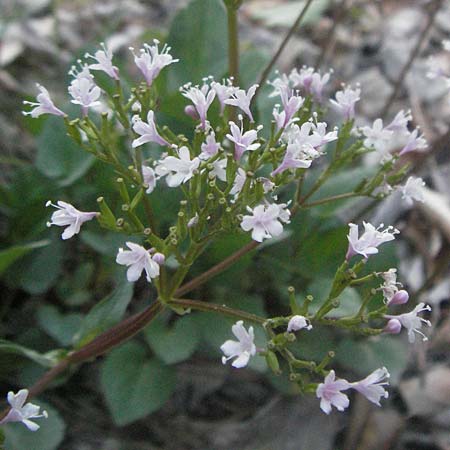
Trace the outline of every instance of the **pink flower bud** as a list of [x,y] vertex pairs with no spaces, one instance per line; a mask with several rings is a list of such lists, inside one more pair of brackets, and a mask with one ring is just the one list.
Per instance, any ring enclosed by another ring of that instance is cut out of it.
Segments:
[[390,334],[399,334],[401,330],[402,326],[400,321],[396,319],[390,319],[386,325],[384,329],[384,332]]
[[186,114],[195,120],[197,120],[199,119],[199,115],[196,109],[193,105],[187,105],[184,110],[185,114]]
[[152,257],[153,261],[154,261],[159,265],[160,265],[164,264],[165,260],[165,256],[161,253],[157,252],[159,253],[155,253]]
[[392,298],[388,303],[388,306],[395,305],[401,305],[407,303],[409,299],[409,295],[407,291],[405,290],[399,290]]

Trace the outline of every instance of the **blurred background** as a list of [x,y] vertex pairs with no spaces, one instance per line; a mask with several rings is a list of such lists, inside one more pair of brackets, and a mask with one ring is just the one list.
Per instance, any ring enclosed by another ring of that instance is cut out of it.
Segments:
[[[363,220],[396,225],[402,231],[399,239],[370,261],[372,271],[398,267],[399,278],[411,294],[412,302],[424,301],[432,305],[430,341],[409,346],[405,336],[360,339],[330,329],[314,329],[295,344],[300,355],[320,360],[330,348],[336,349],[335,367],[340,375],[351,380],[366,376],[368,372],[384,364],[392,374],[390,397],[380,409],[355,395],[348,411],[327,416],[320,411],[317,398],[298,396],[286,377],[275,377],[257,357],[248,370],[234,370],[221,364],[219,346],[230,337],[230,320],[198,312],[180,320],[168,313],[161,316],[134,339],[94,362],[75,368],[35,401],[47,409],[50,417],[38,432],[30,433],[20,424],[6,427],[6,450],[446,450],[450,449],[450,128],[450,93],[444,80],[427,78],[430,56],[450,75],[450,53],[443,50],[441,40],[450,38],[450,1],[391,0],[316,0],[277,63],[281,72],[306,65],[334,70],[328,93],[334,93],[343,84],[361,83],[362,98],[358,105],[357,125],[371,124],[377,116],[389,120],[401,109],[410,110],[429,143],[429,152],[410,157],[413,173],[427,181],[426,202],[407,208],[396,195],[379,205],[350,200],[297,215],[285,240],[268,243],[192,294],[192,298],[209,300],[268,316],[286,312],[288,305],[287,286],[293,285],[302,299],[306,293],[321,298],[346,250],[347,222]],[[219,0],[0,0],[0,372],[1,394],[30,385],[62,354],[149,304],[152,296],[144,279],[133,286],[125,282],[124,270],[115,263],[115,253],[127,238],[105,232],[93,223],[77,237],[63,244],[59,231],[45,227],[50,214],[45,201],[63,199],[87,211],[95,210],[97,196],[116,197],[115,174],[91,158],[70,141],[61,122],[51,117],[32,119],[22,116],[22,101],[34,99],[37,81],[46,87],[61,109],[70,110],[67,97],[68,71],[80,56],[106,42],[123,74],[137,75],[128,47],[157,38],[172,45],[172,54],[182,62],[166,70],[162,106],[164,121],[182,131],[193,125],[183,113],[184,101],[177,91],[178,85],[212,74],[219,80],[226,72],[226,15]],[[245,0],[239,14],[241,45],[241,84],[246,88],[257,79],[301,9],[303,1],[271,0]],[[240,233],[218,241],[193,268],[192,277],[212,266],[249,241]],[[331,179],[323,188],[330,194],[345,192],[345,185],[374,171],[372,160]],[[177,200],[161,189],[153,196],[157,215],[169,225],[177,213]],[[355,289],[344,300],[350,311],[361,301]],[[258,106],[259,116],[270,114],[272,106],[262,96]],[[424,41],[406,73],[401,74],[419,40]]]

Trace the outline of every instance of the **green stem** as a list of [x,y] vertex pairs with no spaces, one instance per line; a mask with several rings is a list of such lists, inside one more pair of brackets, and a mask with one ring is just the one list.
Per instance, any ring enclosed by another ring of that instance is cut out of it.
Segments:
[[228,24],[228,60],[229,76],[234,79],[234,85],[239,86],[239,45],[238,22],[237,12],[238,8],[231,2],[226,4]]
[[301,208],[308,208],[324,204],[338,200],[354,197],[358,195],[353,192],[348,192],[350,193],[346,193],[340,194],[326,198],[311,202],[307,204],[303,204]]
[[209,312],[215,312],[232,317],[249,321],[260,324],[264,324],[266,321],[266,319],[262,317],[240,310],[235,309],[225,306],[196,300],[186,299],[173,299],[169,301],[169,305],[174,305],[188,309],[192,309],[200,311]]

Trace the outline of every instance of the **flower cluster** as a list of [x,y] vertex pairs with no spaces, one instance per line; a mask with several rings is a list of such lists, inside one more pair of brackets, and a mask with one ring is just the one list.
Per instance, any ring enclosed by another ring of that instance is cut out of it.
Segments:
[[[320,188],[327,179],[362,155],[374,150],[382,155],[380,168],[376,174],[339,198],[366,197],[378,200],[377,189],[398,190],[407,203],[424,200],[422,178],[409,177],[402,186],[406,168],[397,163],[405,153],[427,149],[426,141],[417,128],[410,132],[411,113],[401,110],[386,127],[380,117],[370,126],[354,127],[357,103],[361,97],[361,87],[343,86],[331,99],[326,95],[332,72],[321,73],[307,66],[279,75],[269,83],[273,88],[272,126],[264,128],[256,122],[255,100],[260,88],[255,83],[246,89],[236,85],[233,77],[218,82],[208,75],[199,84],[185,83],[177,94],[184,103],[185,120],[194,124],[191,139],[170,129],[157,109],[161,102],[153,83],[163,69],[177,62],[166,45],[160,50],[158,40],[133,53],[137,72],[143,80],[133,87],[129,98],[124,98],[120,73],[106,45],[71,70],[70,100],[81,107],[81,117],[72,120],[54,104],[47,90],[40,85],[36,102],[28,102],[31,117],[50,114],[64,118],[68,135],[103,162],[111,165],[120,176],[117,180],[118,201],[98,197],[99,212],[82,212],[67,202],[47,203],[55,208],[48,225],[65,227],[61,237],[67,240],[80,232],[82,224],[96,218],[100,227],[125,235],[125,248],[118,248],[116,263],[127,268],[126,276],[129,282],[137,282],[144,275],[157,292],[158,301],[178,312],[174,296],[192,264],[216,237],[245,232],[256,244],[281,236],[297,211],[333,201],[337,197],[320,197]],[[350,398],[343,392],[353,389],[375,404],[388,396],[386,389],[389,374],[386,368],[377,369],[361,381],[352,382],[336,377],[334,370],[327,369],[331,356],[327,355],[321,363],[297,359],[288,346],[305,333],[326,323],[370,335],[399,333],[404,327],[412,343],[418,334],[425,338],[420,328],[431,323],[418,315],[431,309],[421,302],[411,312],[394,315],[387,309],[408,303],[409,294],[397,280],[396,268],[358,278],[368,259],[379,253],[381,245],[394,240],[399,232],[395,227],[363,222],[364,231],[360,235],[358,223],[349,223],[348,248],[336,273],[329,293],[312,313],[308,295],[300,307],[294,294],[290,293],[290,313],[285,316],[253,320],[263,326],[267,339],[266,346],[256,347],[254,327],[245,328],[243,319],[231,326],[237,340],[227,340],[221,347],[223,364],[231,360],[232,367],[244,368],[251,358],[261,354],[275,373],[280,373],[279,357],[287,360],[291,379],[307,392],[315,392],[325,413],[329,414],[333,406],[341,411],[348,407]],[[339,318],[325,317],[339,306],[339,295],[348,287],[369,282],[377,277],[383,278],[383,285],[368,290],[367,298],[353,316]],[[172,226],[154,226],[151,199],[163,190],[175,190],[182,199]],[[99,70],[114,80],[116,92],[104,92],[95,81]],[[26,397],[22,394],[12,417],[39,417],[36,411],[30,416],[21,409]],[[334,109],[342,122],[339,126],[329,126],[326,107]],[[381,308],[374,310],[368,303],[381,292],[384,300]],[[112,128],[121,136],[121,142],[110,146]],[[245,319],[252,315],[235,311],[232,315]],[[101,106],[101,121],[96,116]]]

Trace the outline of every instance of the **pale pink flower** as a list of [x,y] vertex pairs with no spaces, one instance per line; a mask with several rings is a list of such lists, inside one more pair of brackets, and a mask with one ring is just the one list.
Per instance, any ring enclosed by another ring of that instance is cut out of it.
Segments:
[[141,245],[131,242],[126,242],[126,246],[130,249],[126,250],[120,248],[115,261],[119,264],[128,266],[127,275],[127,280],[130,282],[134,282],[138,280],[145,269],[147,282],[151,282],[151,279],[158,277],[160,272],[160,268],[161,258],[159,252],[152,256],[149,250],[147,250]]
[[224,355],[222,358],[222,363],[225,364],[229,359],[235,358],[232,364],[233,367],[238,368],[244,367],[248,364],[250,357],[256,355],[256,347],[254,343],[254,331],[251,325],[247,331],[243,325],[243,321],[241,320],[232,325],[232,332],[239,341],[227,340],[220,348]]
[[87,53],[85,55],[86,58],[90,58],[95,59],[96,63],[91,64],[87,67],[92,70],[96,70],[105,72],[108,76],[116,80],[119,80],[119,71],[117,67],[113,65],[112,61],[113,55],[111,51],[107,49],[106,45],[103,43],[101,43],[102,49],[96,51],[94,55]]
[[344,411],[349,405],[349,397],[341,392],[349,389],[351,385],[346,379],[336,379],[334,370],[331,370],[325,378],[323,383],[319,384],[316,390],[316,395],[320,400],[320,407],[325,414],[330,414],[333,406],[340,411]]
[[154,80],[163,68],[171,64],[178,62],[180,60],[174,58],[169,54],[170,48],[166,44],[159,53],[159,40],[153,39],[154,45],[144,44],[144,48],[140,49],[140,54],[138,55],[134,54],[134,49],[130,48],[134,55],[134,62],[143,75],[146,81],[148,86],[151,86]]
[[220,104],[220,113],[223,114],[226,102],[239,88],[232,85],[232,79],[228,78],[229,79],[223,80],[222,84],[214,81],[211,83],[211,87],[216,93],[217,98]]
[[163,146],[170,145],[167,141],[160,136],[157,130],[154,118],[154,112],[150,110],[147,115],[147,122],[142,121],[139,116],[133,116],[133,129],[140,137],[132,141],[132,147],[135,148],[142,145],[146,143],[153,142]]
[[345,86],[344,90],[336,92],[335,99],[329,99],[332,106],[337,112],[343,116],[346,121],[353,119],[355,115],[355,106],[356,102],[360,100],[360,96],[361,92],[360,88],[353,89],[349,86]]
[[0,425],[12,422],[21,422],[31,431],[36,431],[41,427],[30,419],[48,418],[48,414],[44,409],[40,415],[40,407],[31,403],[24,404],[30,392],[26,389],[22,389],[16,395],[13,391],[8,392],[7,397],[8,402],[11,407],[6,416],[0,421]]
[[[398,321],[403,327],[407,329],[408,333],[408,338],[410,343],[415,343],[415,333],[421,335],[424,341],[428,340],[424,333],[420,331],[422,324],[429,326],[431,326],[431,322],[418,316],[419,313],[425,311],[431,311],[431,307],[422,302],[421,301],[411,312],[398,315],[384,315],[385,318],[389,319],[388,326],[391,321],[394,320]],[[396,325],[395,321],[391,326]]]
[[392,241],[399,232],[398,230],[391,226],[381,231],[380,230],[384,225],[382,224],[376,228],[370,223],[363,222],[364,232],[359,238],[358,235],[358,225],[350,223],[349,226],[350,229],[348,237],[349,245],[346,257],[347,261],[353,256],[357,254],[363,255],[366,260],[371,255],[379,253],[377,247],[386,242]]
[[376,370],[365,378],[357,382],[350,383],[350,387],[354,389],[363,395],[371,402],[381,407],[380,402],[381,397],[388,398],[389,395],[384,386],[389,385],[387,380],[390,376],[388,370],[384,367]]
[[402,199],[404,199],[409,206],[412,206],[414,200],[420,202],[425,202],[424,190],[425,184],[422,178],[410,176],[407,180],[404,186],[400,186],[399,189],[402,194]]
[[95,84],[93,76],[90,73],[87,65],[82,68],[80,72],[76,73],[73,67],[70,73],[75,76],[68,88],[68,91],[72,98],[71,103],[80,105],[81,107],[83,116],[87,116],[88,108],[90,108],[102,105],[99,100],[101,93],[101,89]]
[[201,144],[201,154],[198,156],[202,159],[208,159],[216,155],[220,149],[220,145],[217,141],[216,143],[215,135],[214,131],[211,131],[206,138],[205,142]]
[[247,92],[245,90],[239,89],[233,92],[230,98],[224,101],[224,103],[233,106],[240,108],[249,118],[250,122],[254,122],[254,120],[250,108],[251,101],[259,85],[255,84],[250,87]]
[[85,222],[91,220],[100,214],[96,212],[83,212],[78,210],[72,205],[63,201],[57,201],[57,206],[50,201],[48,201],[45,206],[54,206],[57,210],[51,215],[51,221],[47,223],[48,228],[53,225],[60,226],[65,226],[67,227],[62,234],[62,239],[65,240],[70,238],[79,233],[81,225]]
[[301,315],[295,315],[290,318],[290,319],[288,323],[287,330],[288,332],[297,331],[303,329],[310,330],[312,329],[312,325],[310,323],[308,319]]
[[187,84],[181,89],[182,95],[188,99],[192,102],[199,119],[201,123],[201,127],[204,131],[207,127],[207,112],[214,99],[216,94],[215,90],[211,89],[209,85],[205,83],[200,89],[198,86],[191,86],[191,84]]
[[177,187],[191,179],[194,175],[200,164],[200,160],[197,156],[191,160],[189,149],[183,145],[178,151],[178,157],[168,156],[159,161],[155,169],[156,174],[161,177],[166,176],[166,182],[169,187]]
[[152,193],[155,188],[156,184],[156,179],[155,172],[151,167],[147,166],[142,166],[142,171],[144,184],[148,186],[145,192],[148,194]]
[[37,84],[37,86],[40,92],[36,98],[37,102],[24,101],[23,104],[29,105],[34,108],[30,111],[24,111],[23,114],[25,115],[29,115],[34,118],[36,118],[43,114],[48,114],[66,117],[66,114],[55,106],[53,102],[47,89],[41,85]]
[[241,227],[244,231],[248,231],[252,230],[252,239],[258,242],[280,235],[283,231],[283,227],[282,223],[289,223],[290,213],[286,204],[272,204],[268,205],[258,205],[253,209],[247,206],[247,209],[252,215],[245,215],[241,222]]
[[378,118],[373,123],[372,127],[367,126],[360,128],[365,137],[364,144],[367,147],[374,147],[378,152],[383,153],[387,151],[389,142],[390,142],[394,132],[383,127],[383,123],[382,119]]
[[240,159],[245,151],[254,151],[260,147],[260,143],[253,143],[258,138],[257,133],[263,127],[261,126],[256,129],[252,129],[247,131],[243,134],[243,122],[241,119],[241,125],[239,128],[235,123],[231,121],[229,122],[231,134],[227,134],[226,136],[230,141],[234,143],[235,147],[235,159],[238,160]]
[[423,134],[419,135],[419,131],[417,128],[408,134],[407,142],[400,152],[399,154],[402,155],[414,151],[422,151],[428,148],[427,140],[423,136]]

